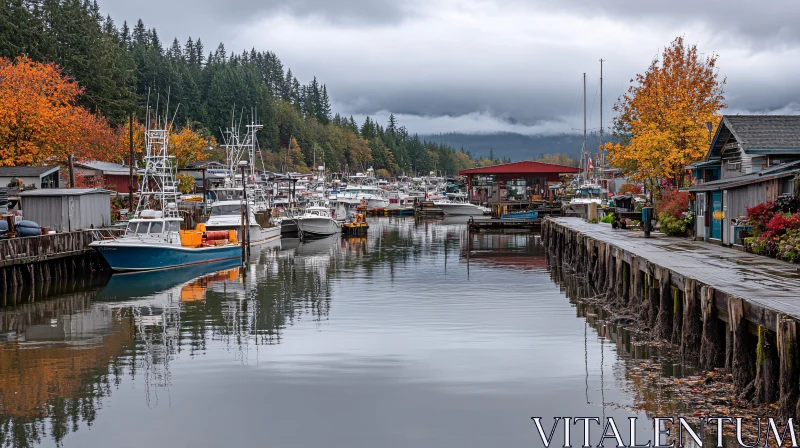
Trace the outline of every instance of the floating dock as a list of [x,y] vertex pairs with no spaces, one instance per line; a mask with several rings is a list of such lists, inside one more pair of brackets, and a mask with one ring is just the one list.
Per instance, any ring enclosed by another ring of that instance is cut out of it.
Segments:
[[703,242],[657,235],[646,239],[641,232],[612,229],[609,225],[588,223],[578,218],[554,218],[542,222],[542,235],[552,261],[585,276],[595,293],[604,294],[607,303],[638,317],[638,323],[653,339],[670,342],[685,362],[707,370],[721,367],[732,374],[734,391],[741,400],[756,404],[777,403],[780,418],[784,421],[800,412],[800,354],[797,347],[797,329],[800,316],[800,271],[796,265]]
[[541,231],[542,219],[509,219],[487,218],[476,218],[469,219],[468,223],[469,231],[477,233],[493,232],[508,233],[515,233],[526,232],[537,233]]

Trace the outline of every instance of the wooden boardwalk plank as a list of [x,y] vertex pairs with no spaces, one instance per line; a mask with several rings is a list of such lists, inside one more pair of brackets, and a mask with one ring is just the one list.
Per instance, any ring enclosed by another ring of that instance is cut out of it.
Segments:
[[800,265],[790,263],[740,251],[705,242],[669,237],[655,233],[649,238],[645,238],[643,233],[629,230],[616,230],[605,224],[590,224],[579,218],[552,218],[555,222],[598,240],[603,241],[675,272],[685,277],[694,279],[730,295],[737,296],[771,310],[800,319]]

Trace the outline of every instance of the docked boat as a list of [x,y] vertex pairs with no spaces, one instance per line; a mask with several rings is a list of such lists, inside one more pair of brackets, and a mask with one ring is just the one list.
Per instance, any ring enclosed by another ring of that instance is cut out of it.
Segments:
[[[146,152],[145,161],[146,165],[142,173],[139,202],[133,218],[129,222],[124,235],[92,242],[89,246],[98,251],[114,271],[141,271],[172,268],[182,266],[241,258],[241,247],[238,243],[235,232],[221,231],[207,231],[201,223],[194,231],[183,231],[179,229],[183,220],[178,211],[177,202],[179,195],[171,157],[167,154],[170,123],[163,118],[163,128],[147,129],[145,133]],[[147,124],[152,122],[148,116]]]
[[298,226],[298,232],[302,238],[305,236],[326,236],[341,233],[341,223],[332,217],[329,208],[324,206],[314,205],[306,208],[304,214],[295,218]]
[[[242,219],[243,215],[242,208],[243,201],[220,201],[212,204],[211,213],[205,224],[207,229],[211,231],[228,230],[240,232],[243,226]],[[249,221],[248,242],[251,246],[263,244],[272,241],[281,237],[282,232],[280,222],[276,224],[270,221],[269,215],[264,211],[255,214],[252,209],[249,209]]]
[[490,209],[470,203],[466,199],[465,195],[458,193],[448,193],[447,195],[448,199],[438,200],[432,202],[446,215],[469,216],[481,216],[490,212]]

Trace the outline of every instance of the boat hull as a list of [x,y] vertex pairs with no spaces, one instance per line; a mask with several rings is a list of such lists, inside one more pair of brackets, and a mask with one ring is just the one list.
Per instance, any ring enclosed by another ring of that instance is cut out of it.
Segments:
[[298,229],[305,235],[326,236],[341,233],[341,225],[332,219],[318,218],[299,218],[297,221]]
[[108,263],[112,270],[119,272],[144,271],[150,270],[165,269],[211,262],[241,258],[242,249],[240,245],[214,246],[209,247],[191,248],[171,245],[111,243],[101,242],[95,242],[89,245],[101,254]]
[[[263,244],[276,240],[282,235],[282,230],[281,226],[277,226],[265,228],[258,225],[251,225],[248,235],[250,239],[249,242],[251,246]],[[206,229],[211,231],[220,230],[236,230],[238,237],[240,232],[241,228],[237,226],[217,226],[207,225]]]
[[442,211],[445,215],[468,216],[482,216],[485,212],[480,208],[471,204],[445,204],[441,203],[437,205]]

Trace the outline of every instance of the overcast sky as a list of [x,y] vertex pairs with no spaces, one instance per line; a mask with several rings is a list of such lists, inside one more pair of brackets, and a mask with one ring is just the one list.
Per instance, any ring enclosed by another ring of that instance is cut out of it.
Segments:
[[721,77],[728,77],[725,89],[729,113],[800,113],[800,4],[799,0],[674,0],[667,2],[628,0],[580,1],[576,0],[197,0],[99,0],[103,13],[110,14],[119,25],[142,18],[148,27],[155,27],[166,46],[175,36],[182,42],[200,37],[209,51],[222,41],[230,52],[253,48],[273,51],[303,84],[315,76],[329,87],[334,111],[361,119],[368,114],[383,121],[391,110],[413,133],[515,131],[532,134],[582,129],[582,74],[586,72],[590,131],[599,128],[599,59],[604,58],[604,123],[611,123],[613,102],[626,90],[633,75],[645,71],[651,60],[679,34],[705,54],[718,53]]

